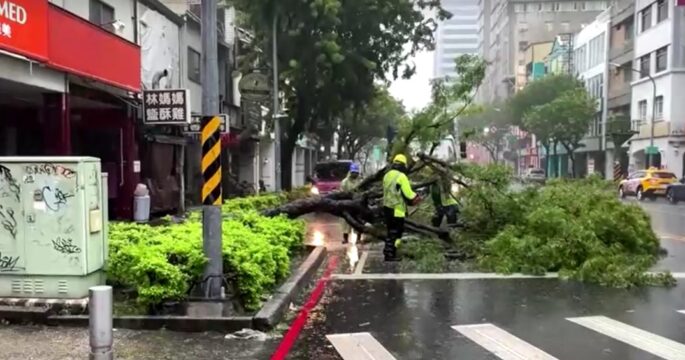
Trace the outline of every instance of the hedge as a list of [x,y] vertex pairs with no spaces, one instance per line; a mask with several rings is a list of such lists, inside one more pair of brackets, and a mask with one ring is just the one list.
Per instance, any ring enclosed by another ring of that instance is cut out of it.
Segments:
[[[129,223],[113,223],[110,227],[110,253],[107,269],[108,281],[114,285],[135,290],[139,304],[150,307],[168,301],[185,299],[192,285],[201,281],[206,260],[202,248],[202,226],[199,214],[194,212],[184,223],[159,226]],[[304,222],[297,220],[292,220],[281,217],[269,218],[261,216],[257,210],[279,205],[288,199],[286,194],[270,194],[226,201],[223,207],[223,244],[224,272],[235,284],[240,300],[247,310],[257,310],[264,294],[290,274],[290,256],[301,248],[305,230]]]

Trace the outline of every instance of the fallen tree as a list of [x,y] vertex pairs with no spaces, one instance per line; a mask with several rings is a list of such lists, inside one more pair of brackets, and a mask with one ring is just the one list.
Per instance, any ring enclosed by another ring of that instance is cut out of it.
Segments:
[[[324,196],[312,196],[290,202],[275,208],[263,211],[263,215],[268,216],[285,215],[290,218],[296,218],[311,213],[327,213],[344,219],[357,231],[372,235],[377,238],[382,239],[386,237],[382,216],[382,189],[376,186],[367,191],[359,192],[337,192]],[[430,236],[437,236],[445,240],[450,236],[447,229],[438,228],[408,219],[406,223],[406,230],[420,234]],[[420,192],[435,183],[437,179],[433,178],[413,185],[413,189]],[[375,173],[372,178],[378,177]],[[379,185],[375,181],[373,185]]]
[[[648,285],[671,285],[675,281],[670,274],[647,273],[660,257],[659,240],[651,228],[648,217],[640,207],[622,203],[615,195],[613,184],[599,179],[564,181],[551,181],[544,187],[516,184],[509,168],[497,165],[481,166],[448,162],[431,156],[437,142],[451,132],[455,118],[469,112],[473,90],[481,83],[484,64],[469,56],[457,60],[457,72],[461,74],[459,81],[453,84],[440,84],[434,88],[433,103],[401,127],[397,137],[388,149],[388,155],[404,154],[410,159],[408,174],[415,190],[425,197],[429,186],[440,180],[460,185],[457,200],[460,205],[459,228],[432,227],[429,223],[434,210],[426,201],[418,208],[410,210],[405,230],[419,235],[413,243],[409,240],[409,249],[443,246],[443,257],[470,261],[478,270],[512,273],[542,274],[546,272],[557,272],[563,277],[617,287]],[[343,218],[356,230],[383,240],[386,236],[382,213],[382,179],[388,168],[384,168],[366,177],[354,192],[342,192],[296,200],[262,212],[268,216],[284,215],[293,219],[311,212],[324,212]],[[435,251],[411,251],[420,254],[430,253],[435,261]],[[425,241],[427,237],[438,238],[443,241]],[[463,105],[455,110],[454,103]]]

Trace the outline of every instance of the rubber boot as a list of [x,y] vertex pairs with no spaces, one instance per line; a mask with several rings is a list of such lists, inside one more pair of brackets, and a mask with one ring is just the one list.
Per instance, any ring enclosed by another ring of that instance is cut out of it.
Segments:
[[349,240],[349,234],[345,233],[343,235],[343,242],[341,243],[345,244],[348,244]]

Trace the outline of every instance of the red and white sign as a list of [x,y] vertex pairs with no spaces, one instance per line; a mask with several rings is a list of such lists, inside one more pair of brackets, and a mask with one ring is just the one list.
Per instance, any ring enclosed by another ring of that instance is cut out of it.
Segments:
[[39,60],[47,60],[48,56],[48,40],[47,36],[48,32],[48,0],[0,0],[0,49],[19,54],[31,58]]

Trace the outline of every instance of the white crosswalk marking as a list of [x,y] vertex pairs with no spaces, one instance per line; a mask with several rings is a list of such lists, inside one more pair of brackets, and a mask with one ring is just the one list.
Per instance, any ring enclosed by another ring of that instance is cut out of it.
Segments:
[[503,360],[557,360],[557,359],[534,346],[522,340],[500,328],[494,325],[485,323],[487,324],[463,325],[453,326],[454,329]]
[[349,334],[341,334],[327,335],[327,339],[331,342],[343,360],[396,360],[396,358],[388,351],[369,333],[353,333]]
[[570,321],[630,345],[644,351],[668,360],[685,360],[685,345],[669,339],[640,329],[609,318],[604,316],[592,316],[588,317],[566,318]]

